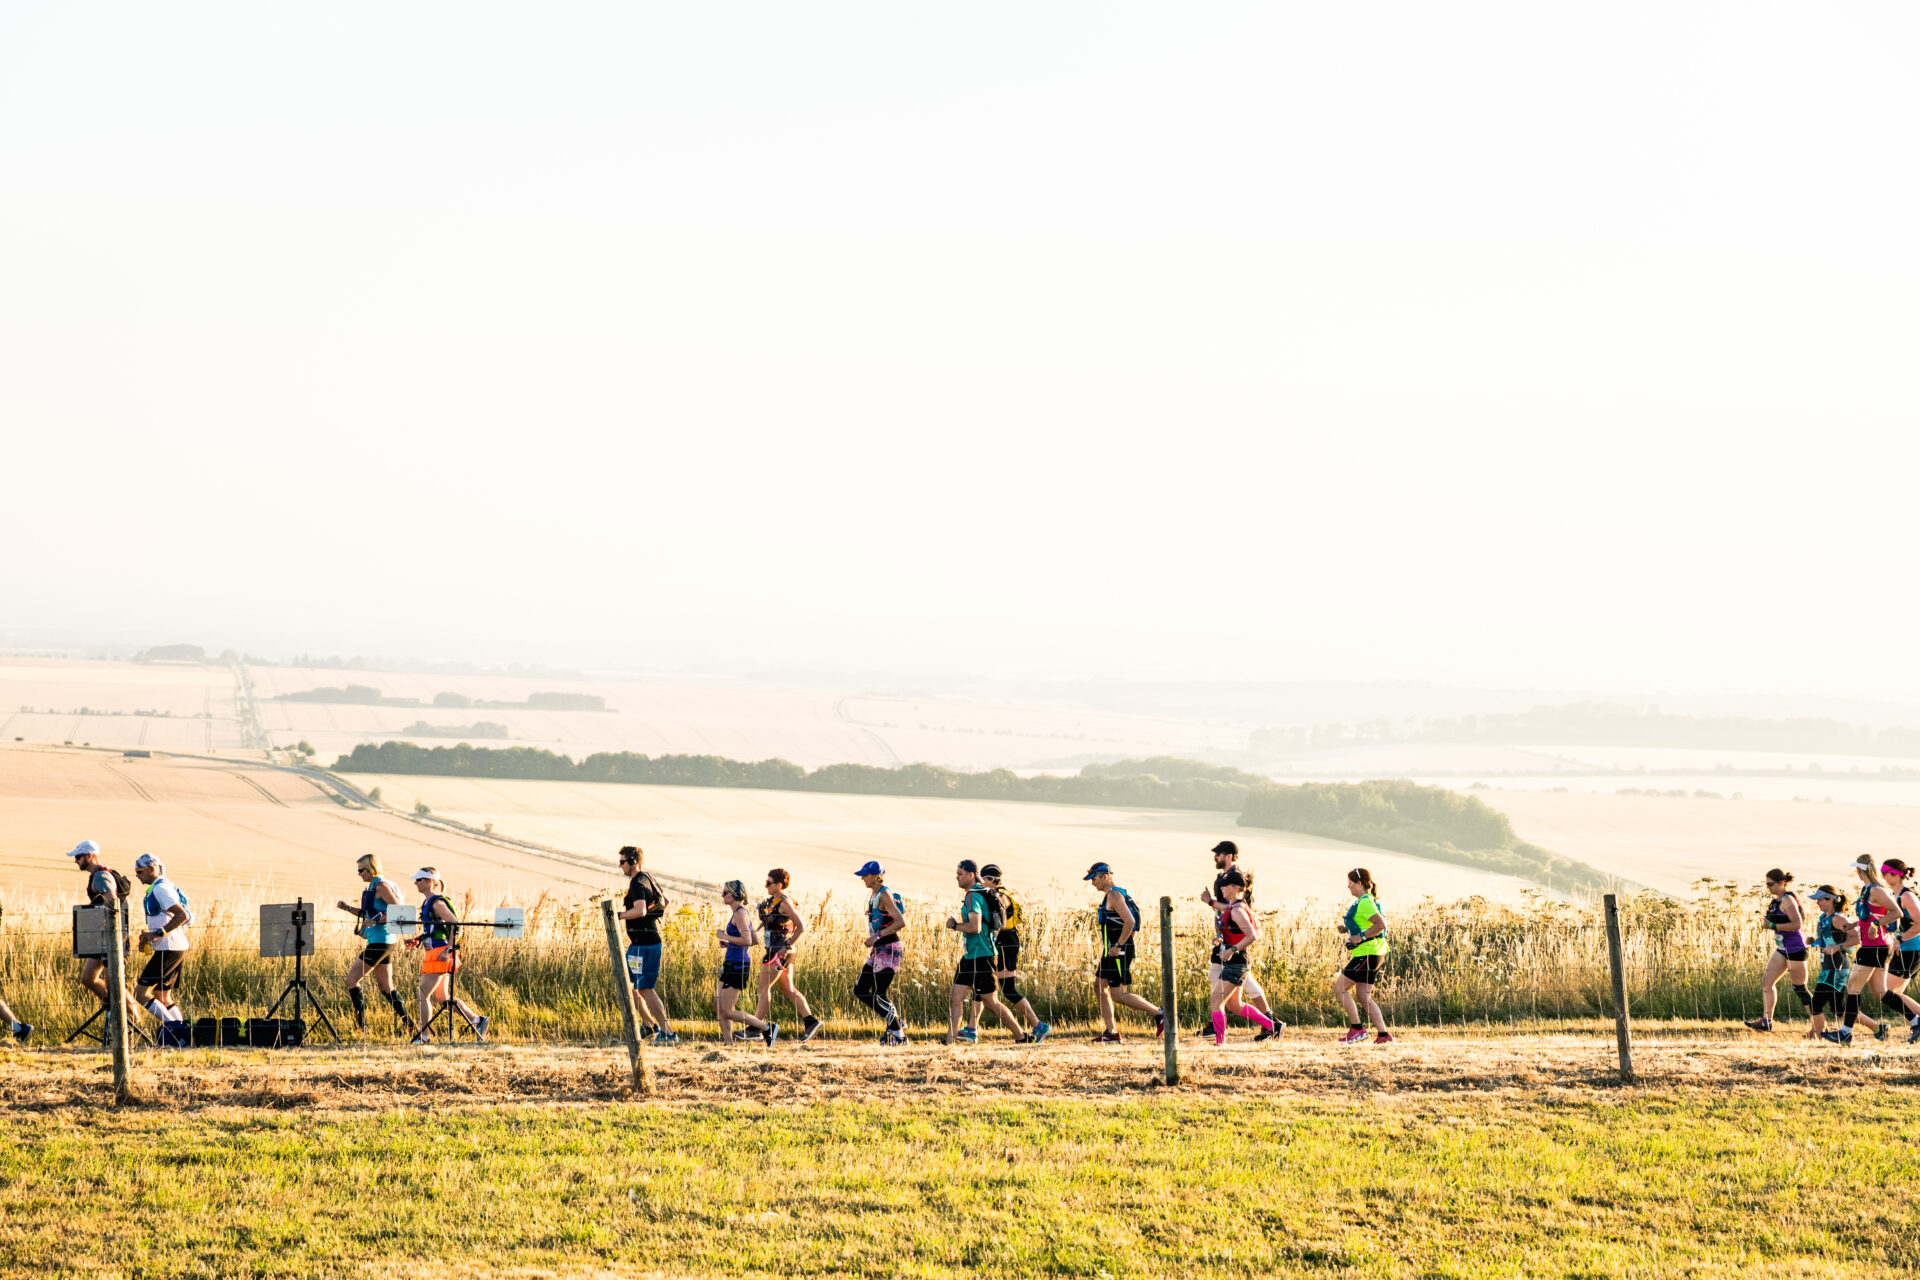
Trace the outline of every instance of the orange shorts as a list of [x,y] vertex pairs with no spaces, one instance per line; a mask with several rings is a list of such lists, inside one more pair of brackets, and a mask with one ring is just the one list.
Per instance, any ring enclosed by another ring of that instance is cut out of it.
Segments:
[[423,958],[422,973],[428,975],[458,973],[460,966],[459,956],[449,946],[427,947]]

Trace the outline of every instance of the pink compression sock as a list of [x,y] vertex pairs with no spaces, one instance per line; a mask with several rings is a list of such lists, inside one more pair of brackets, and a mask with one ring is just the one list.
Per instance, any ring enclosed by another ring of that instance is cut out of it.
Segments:
[[1273,1025],[1272,1021],[1259,1011],[1250,1005],[1243,1005],[1239,1011],[1242,1016],[1262,1027],[1272,1031]]
[[1216,1046],[1223,1044],[1226,1037],[1226,1016],[1224,1011],[1213,1011],[1212,1016],[1212,1024],[1214,1029]]

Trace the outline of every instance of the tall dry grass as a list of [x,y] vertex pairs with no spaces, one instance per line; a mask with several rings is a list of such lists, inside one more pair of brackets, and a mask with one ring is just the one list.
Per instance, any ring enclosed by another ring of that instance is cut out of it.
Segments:
[[[1579,1022],[1611,1016],[1607,952],[1600,908],[1531,895],[1518,906],[1487,901],[1387,903],[1392,950],[1378,998],[1391,1021],[1403,1025]],[[1638,1018],[1733,1019],[1758,1012],[1758,973],[1771,947],[1759,890],[1704,881],[1690,903],[1646,895],[1623,906],[1629,1001]],[[492,1017],[498,1033],[517,1040],[608,1038],[619,1026],[602,916],[598,901],[562,902],[545,895],[524,905],[528,911],[527,938],[501,941],[476,930],[467,937],[460,992]],[[189,1016],[262,1014],[292,975],[292,961],[258,956],[257,903],[236,895],[206,903],[196,894],[192,946],[179,999]],[[67,905],[42,901],[15,904],[0,920],[0,996],[54,1041],[92,1012],[95,1001],[76,984]],[[1280,1017],[1294,1024],[1335,1025],[1341,1018],[1329,984],[1345,958],[1334,924],[1345,903],[1263,911],[1254,967]],[[1096,1018],[1091,978],[1100,954],[1091,911],[1027,905],[1023,930],[1022,987],[1042,1017],[1060,1027]],[[827,897],[798,903],[812,925],[799,950],[796,982],[835,1032],[878,1032],[878,1020],[852,996],[866,952],[864,923],[851,901]],[[679,904],[664,923],[665,952],[659,988],[676,1021],[709,1021],[720,953],[712,932],[724,920],[718,903]],[[909,1022],[942,1025],[960,941],[941,926],[953,903],[909,902],[905,963],[891,993]],[[1175,907],[1176,996],[1182,1022],[1197,1024],[1204,1010],[1211,916],[1195,901]],[[328,904],[321,909],[316,955],[307,962],[308,977],[344,1033],[349,1021],[341,977],[359,946],[348,920]],[[1157,917],[1144,929],[1136,962],[1136,991],[1161,1000]],[[418,981],[418,953],[402,952],[397,985],[409,995]],[[460,904],[463,917],[482,918],[492,909],[468,896]],[[382,1031],[390,1019],[372,998],[369,1019]],[[1784,1017],[1796,1015],[1790,997],[1779,1005]],[[775,1018],[792,1014],[776,1000]],[[129,975],[145,960],[135,952]]]

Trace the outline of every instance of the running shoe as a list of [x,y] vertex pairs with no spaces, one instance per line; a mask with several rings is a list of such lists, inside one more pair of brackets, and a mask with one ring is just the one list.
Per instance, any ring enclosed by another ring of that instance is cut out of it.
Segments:
[[1226,1036],[1224,1032],[1216,1032],[1213,1036],[1213,1044],[1215,1048],[1223,1047],[1226,1042]]
[[1389,1044],[1395,1042],[1394,1037],[1388,1032],[1383,1031],[1374,1036],[1374,1044]]
[[1164,1035],[1166,1023],[1165,1013],[1161,1012],[1156,1012],[1154,1016],[1154,1033],[1156,1037],[1160,1037]]
[[658,1029],[651,1042],[658,1047],[669,1047],[678,1045],[680,1041],[677,1034],[665,1029]]
[[475,1021],[476,1038],[484,1039],[490,1022],[488,1016],[484,1015],[480,1015]]
[[1041,1021],[1036,1024],[1032,1032],[1033,1040],[1037,1043],[1046,1039],[1052,1029],[1048,1023]]
[[1013,1043],[1017,1045],[1025,1045],[1035,1043],[1035,1036],[1024,1033],[1016,1037]]
[[432,1041],[424,1032],[419,1032],[414,1035],[409,1042],[411,1045],[431,1045]]
[[1261,1043],[1271,1039],[1279,1038],[1286,1028],[1285,1023],[1275,1019],[1270,1028],[1263,1028],[1254,1036],[1254,1043]]
[[906,1038],[903,1032],[897,1031],[887,1031],[882,1035],[880,1043],[887,1046],[898,1046],[906,1044]]
[[762,1034],[766,1046],[772,1047],[778,1038],[779,1030],[779,1024],[770,1022]]
[[1822,1039],[1839,1045],[1851,1045],[1853,1038],[1851,1028],[1842,1028],[1824,1031],[1820,1034]]
[[1889,1038],[1889,1028],[1886,1021],[1880,1021],[1877,1025],[1874,1033],[1876,1040],[1885,1041]]
[[12,1033],[16,1041],[23,1044],[27,1042],[34,1030],[33,1025],[22,1022],[14,1024]]
[[1351,1045],[1365,1042],[1370,1038],[1368,1033],[1363,1027],[1352,1027],[1337,1042],[1343,1045]]
[[818,1032],[824,1024],[822,1020],[810,1016],[805,1023],[803,1032],[799,1038],[803,1043],[811,1040]]
[[1122,1043],[1122,1037],[1116,1032],[1103,1032],[1092,1037],[1092,1042],[1098,1044],[1117,1044]]
[[1745,1025],[1750,1029],[1757,1032],[1770,1032],[1773,1027],[1771,1019],[1761,1018],[1746,1021]]
[[978,1033],[976,1029],[971,1027],[962,1027],[957,1034],[958,1042],[966,1044],[978,1044]]

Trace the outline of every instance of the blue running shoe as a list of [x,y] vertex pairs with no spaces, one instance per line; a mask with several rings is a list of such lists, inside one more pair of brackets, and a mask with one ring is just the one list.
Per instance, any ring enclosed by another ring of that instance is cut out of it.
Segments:
[[1876,1040],[1885,1041],[1889,1038],[1889,1028],[1886,1021],[1879,1021],[1874,1032]]
[[780,1028],[779,1024],[770,1022],[763,1033],[763,1038],[767,1047],[771,1048],[777,1040]]
[[12,1029],[12,1033],[17,1042],[25,1044],[34,1031],[34,1025],[22,1022],[16,1022]]
[[1909,1044],[1920,1043],[1920,1018],[1916,1018],[1910,1024]]
[[652,1042],[656,1047],[669,1047],[676,1046],[681,1042],[677,1034],[661,1028],[654,1036]]
[[1045,1040],[1052,1030],[1050,1024],[1042,1021],[1035,1024],[1032,1032],[1033,1040],[1037,1043]]
[[475,1021],[476,1036],[480,1039],[484,1039],[489,1025],[489,1018],[485,1015],[480,1015]]
[[978,1038],[977,1029],[970,1027],[962,1027],[958,1033],[957,1038],[961,1043],[972,1044],[977,1044]]
[[1848,1045],[1852,1044],[1852,1032],[1850,1028],[1840,1028],[1821,1032],[1821,1038],[1835,1044]]

